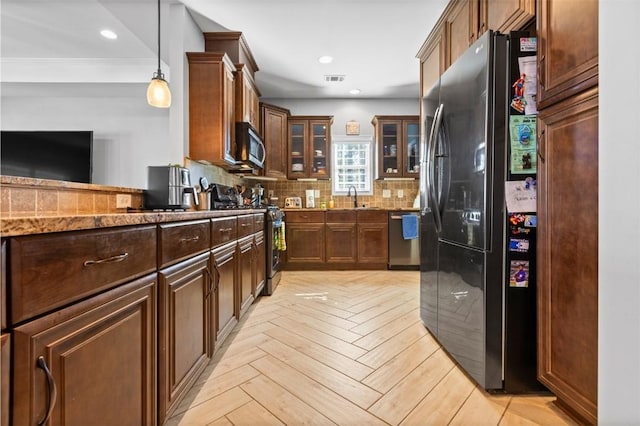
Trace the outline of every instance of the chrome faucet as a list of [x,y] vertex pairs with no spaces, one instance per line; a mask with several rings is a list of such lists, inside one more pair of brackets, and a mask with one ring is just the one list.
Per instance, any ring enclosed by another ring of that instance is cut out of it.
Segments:
[[351,185],[348,189],[348,193],[347,196],[351,196],[351,191],[352,187],[354,191],[354,208],[357,208],[358,206],[357,195],[357,191],[355,186]]

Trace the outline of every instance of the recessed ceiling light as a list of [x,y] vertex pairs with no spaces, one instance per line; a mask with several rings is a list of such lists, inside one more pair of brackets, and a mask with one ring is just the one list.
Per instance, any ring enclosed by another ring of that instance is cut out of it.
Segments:
[[361,93],[361,90],[359,89],[352,89],[348,92],[353,95],[357,95]]
[[318,62],[324,64],[328,64],[332,62],[333,61],[333,57],[329,56],[322,56],[318,58]]
[[103,37],[111,40],[115,40],[118,37],[116,33],[110,30],[106,29],[102,30],[101,29],[100,33]]

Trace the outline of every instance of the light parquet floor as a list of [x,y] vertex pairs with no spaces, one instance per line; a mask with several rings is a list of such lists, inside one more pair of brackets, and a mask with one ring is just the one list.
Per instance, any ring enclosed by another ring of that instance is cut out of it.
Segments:
[[455,425],[569,425],[575,423],[555,407],[551,396],[528,396],[490,395],[475,385],[448,356],[421,323],[419,315],[419,273],[412,271],[359,271],[301,272],[285,271],[281,282],[272,296],[260,298],[243,318],[169,420],[168,425]]

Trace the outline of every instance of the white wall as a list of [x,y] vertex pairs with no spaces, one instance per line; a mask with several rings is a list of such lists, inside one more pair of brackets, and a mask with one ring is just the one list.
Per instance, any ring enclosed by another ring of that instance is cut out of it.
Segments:
[[636,0],[599,0],[599,115],[599,321],[598,416],[599,424],[640,424],[640,222],[637,215],[640,210],[640,133],[638,106],[628,104],[640,98],[640,58],[638,45],[634,42],[640,15],[640,3]]
[[292,115],[334,115],[334,121],[332,127],[332,135],[346,135],[346,122],[353,120],[358,121],[360,125],[360,136],[373,136],[373,128],[371,121],[374,115],[419,115],[419,104],[417,96],[415,100],[407,99],[328,99],[324,100],[312,99],[261,99],[265,102],[289,109]]
[[[203,51],[204,43],[201,32],[182,4],[171,4],[163,8],[163,46],[169,45],[169,56],[165,60],[171,68],[162,70],[168,74],[172,95],[172,106],[168,109],[160,109],[149,106],[146,101],[146,83],[119,84],[114,83],[76,84],[71,83],[3,84],[2,89],[1,121],[3,130],[94,130],[93,182],[98,184],[138,188],[147,188],[147,165],[183,164],[183,157],[188,155],[188,102],[186,94],[188,86],[188,68],[185,51]],[[156,69],[149,68],[149,80]]]

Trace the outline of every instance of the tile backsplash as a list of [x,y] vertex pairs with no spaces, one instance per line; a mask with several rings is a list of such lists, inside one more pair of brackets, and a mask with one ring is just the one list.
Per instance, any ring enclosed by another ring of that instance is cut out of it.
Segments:
[[[374,195],[366,195],[358,194],[358,206],[375,207],[387,209],[411,208],[419,190],[419,182],[415,180],[374,180]],[[328,203],[331,197],[331,180],[307,181],[289,181],[264,182],[266,197],[270,189],[274,191],[274,196],[278,198],[278,206],[283,207],[285,198],[295,196],[302,197],[304,206],[305,193],[307,189],[319,190],[320,196],[315,199],[315,208],[319,207],[321,202]],[[353,197],[341,196],[333,196],[335,208],[346,208],[353,207]],[[389,198],[383,197],[388,190]],[[400,190],[402,194],[402,198],[397,197]]]

